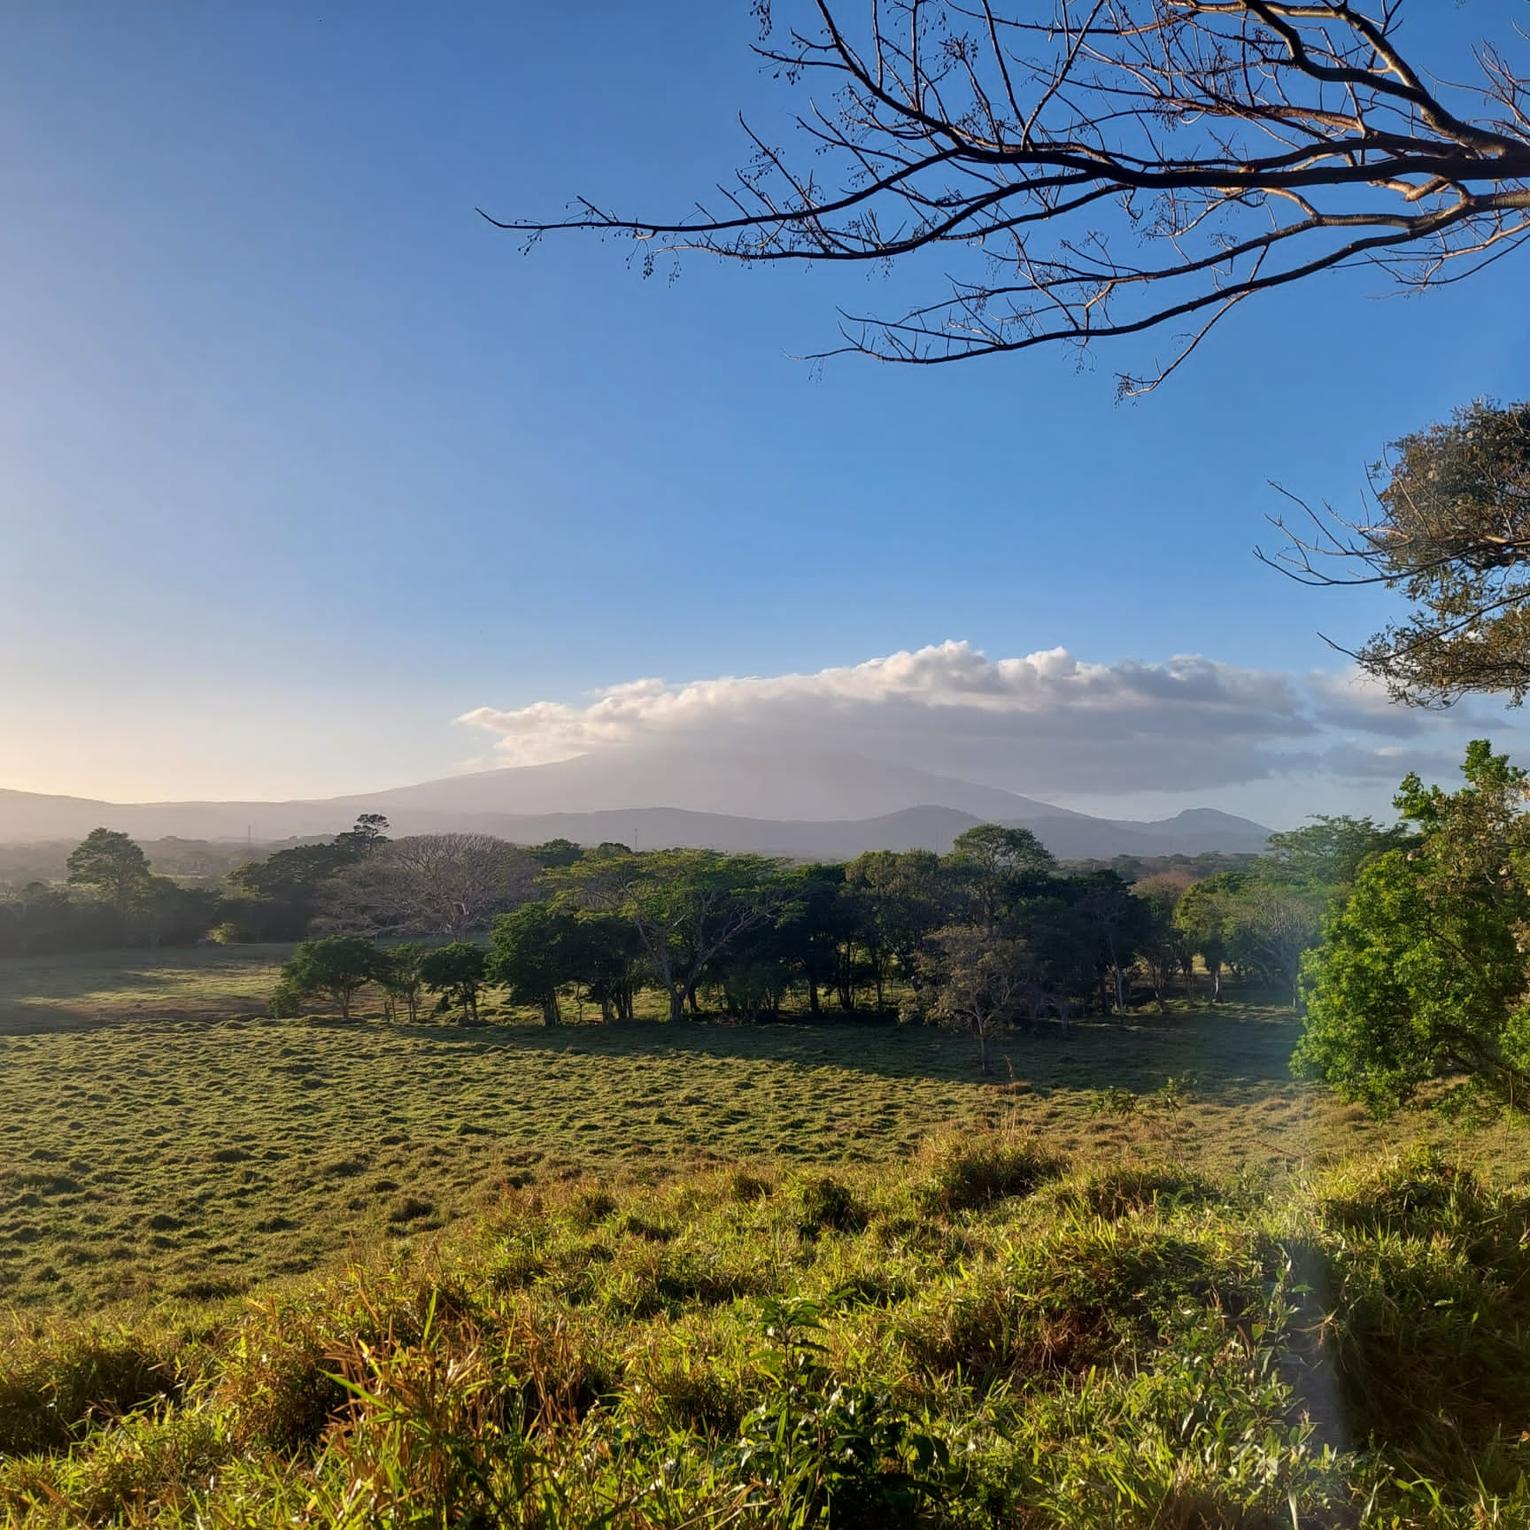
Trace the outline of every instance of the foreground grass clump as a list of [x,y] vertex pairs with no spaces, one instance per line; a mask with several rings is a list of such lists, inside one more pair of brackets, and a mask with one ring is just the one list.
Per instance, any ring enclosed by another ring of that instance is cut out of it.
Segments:
[[650,1186],[611,1178],[507,1189],[495,1208],[408,1253],[378,1254],[243,1305],[171,1309],[138,1331],[79,1322],[13,1328],[0,1355],[0,1520],[28,1526],[143,1525],[877,1526],[1519,1525],[1530,1517],[1522,1420],[1530,1414],[1530,1202],[1425,1154],[1362,1162],[1263,1192],[1162,1164],[1071,1166],[1033,1139],[1002,1131],[934,1140],[902,1164],[840,1168],[703,1169]]

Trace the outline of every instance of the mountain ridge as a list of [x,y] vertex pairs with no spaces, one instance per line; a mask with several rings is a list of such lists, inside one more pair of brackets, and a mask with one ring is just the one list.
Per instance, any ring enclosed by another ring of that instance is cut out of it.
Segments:
[[1262,825],[1215,809],[1189,808],[1163,820],[1117,820],[1088,815],[994,787],[855,755],[653,750],[611,751],[545,766],[510,767],[322,800],[121,803],[0,789],[0,843],[27,843],[77,837],[100,825],[148,839],[274,840],[339,832],[361,812],[385,812],[397,835],[471,829],[526,843],[561,837],[585,843],[638,840],[641,848],[684,845],[812,858],[849,856],[871,848],[945,850],[962,830],[982,821],[1029,827],[1062,859],[1106,859],[1119,854],[1155,855],[1258,851],[1270,832]]

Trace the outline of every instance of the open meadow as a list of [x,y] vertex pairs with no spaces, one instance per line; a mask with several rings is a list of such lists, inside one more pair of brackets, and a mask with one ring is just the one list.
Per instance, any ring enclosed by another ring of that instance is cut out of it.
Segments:
[[[1004,1038],[991,1077],[979,1075],[970,1039],[870,1017],[789,1024],[678,1023],[571,1024],[550,1029],[513,1010],[486,1027],[386,1024],[373,1017],[272,1020],[258,1014],[284,947],[9,962],[0,972],[0,1215],[0,1284],[10,1305],[69,1311],[111,1302],[238,1295],[264,1280],[301,1273],[356,1245],[421,1234],[490,1204],[509,1186],[594,1173],[651,1179],[700,1162],[871,1163],[906,1156],[924,1136],[949,1126],[1002,1125],[1066,1154],[1108,1159],[1169,1153],[1212,1172],[1269,1175],[1372,1147],[1418,1130],[1416,1122],[1382,1127],[1287,1074],[1295,1027],[1285,1011],[1242,1005],[1041,1029]],[[1492,1158],[1498,1139],[1461,1141],[1457,1151]]]
[[865,1016],[770,1024],[639,1021],[547,1028],[510,1009],[480,1027],[259,1014],[281,949],[233,949],[0,967],[0,1284],[10,1310],[0,1331],[0,1522],[33,1526],[478,1524],[845,1525],[1516,1525],[1530,1509],[1518,1423],[1530,1403],[1521,1140],[1509,1126],[1465,1136],[1418,1115],[1380,1126],[1287,1074],[1295,1027],[1287,1012],[1244,1002],[1005,1035],[986,1079],[969,1038]]

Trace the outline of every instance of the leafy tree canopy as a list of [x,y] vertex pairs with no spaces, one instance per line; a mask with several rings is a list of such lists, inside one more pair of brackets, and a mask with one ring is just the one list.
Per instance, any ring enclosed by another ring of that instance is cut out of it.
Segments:
[[108,901],[124,907],[146,890],[150,877],[149,863],[142,849],[125,833],[98,827],[90,832],[68,857],[67,872],[69,884],[92,888]]
[[1306,510],[1310,530],[1291,532],[1288,547],[1270,560],[1309,585],[1380,585],[1399,591],[1412,605],[1407,615],[1373,635],[1354,655],[1361,666],[1384,682],[1393,698],[1411,704],[1442,705],[1470,693],[1502,693],[1519,705],[1530,687],[1530,401],[1503,407],[1483,400],[1456,411],[1451,419],[1398,439],[1372,471],[1374,510],[1359,522],[1330,511]]
[[1420,836],[1410,849],[1390,849],[1361,867],[1348,900],[1330,920],[1321,945],[1307,957],[1304,980],[1309,1014],[1294,1066],[1382,1115],[1415,1098],[1422,1085],[1439,1077],[1460,1076],[1468,1092],[1517,1106],[1530,1099],[1530,1012],[1524,951],[1530,936],[1530,828],[1526,774],[1480,739],[1469,746],[1463,768],[1466,784],[1452,793],[1407,777],[1395,802]]

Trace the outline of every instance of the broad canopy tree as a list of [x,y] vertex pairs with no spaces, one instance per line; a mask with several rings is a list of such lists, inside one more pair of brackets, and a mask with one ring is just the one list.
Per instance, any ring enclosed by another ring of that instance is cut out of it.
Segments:
[[[635,239],[647,273],[660,252],[700,251],[740,263],[895,264],[945,274],[945,286],[901,313],[843,318],[840,342],[825,349],[921,365],[1165,331],[1169,349],[1152,367],[1119,377],[1124,392],[1143,392],[1170,374],[1224,315],[1249,298],[1338,268],[1365,264],[1413,288],[1455,279],[1520,246],[1530,234],[1530,124],[1525,37],[1506,18],[1475,48],[1443,53],[1442,33],[1420,54],[1402,23],[1426,7],[1397,0],[904,0],[755,0],[764,27],[757,51],[799,100],[795,148],[753,131],[749,162],[685,217],[626,211],[581,195],[564,217],[489,219],[534,239],[556,229],[613,232]],[[677,66],[706,54],[674,44]]]
[[685,1002],[695,1003],[696,989],[709,965],[736,939],[771,918],[784,896],[780,864],[756,855],[728,855],[706,850],[678,849],[652,852],[618,852],[586,858],[549,875],[549,880],[576,908],[619,916],[630,924],[668,1000],[671,1020],[683,1019]]
[[1453,794],[1406,777],[1396,803],[1418,836],[1409,849],[1390,849],[1361,868],[1349,898],[1329,922],[1322,945],[1305,962],[1308,1023],[1296,1054],[1296,1066],[1381,1115],[1397,1109],[1433,1079],[1461,1075],[1470,1091],[1522,1109],[1530,1102],[1530,1015],[1525,952],[1530,943],[1530,780],[1485,741],[1475,741],[1466,752],[1464,785]]
[[483,947],[469,941],[454,941],[426,952],[419,962],[419,977],[424,987],[438,996],[438,1013],[455,1006],[462,1024],[477,1024],[479,1020],[478,999],[488,980],[488,956]]
[[67,861],[67,878],[71,885],[88,887],[119,910],[127,909],[142,899],[148,888],[151,876],[149,862],[142,848],[126,833],[99,827],[90,832],[70,854]]
[[355,995],[368,984],[384,982],[389,974],[386,954],[368,940],[357,936],[334,935],[302,941],[283,968],[272,1008],[278,1014],[294,1013],[302,1000],[313,997],[327,998],[336,1004],[343,1019],[349,1020]]
[[957,837],[945,863],[970,898],[977,921],[987,932],[994,932],[1008,910],[1024,892],[1056,871],[1055,859],[1031,830],[985,823],[965,831]]
[[374,845],[353,855],[321,890],[321,926],[332,930],[384,936],[434,936],[455,939],[489,926],[495,916],[530,899],[539,866],[529,853],[493,835],[474,833],[441,833],[407,837]]

